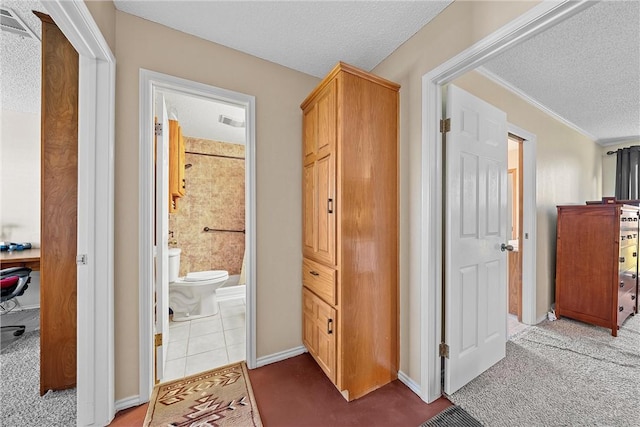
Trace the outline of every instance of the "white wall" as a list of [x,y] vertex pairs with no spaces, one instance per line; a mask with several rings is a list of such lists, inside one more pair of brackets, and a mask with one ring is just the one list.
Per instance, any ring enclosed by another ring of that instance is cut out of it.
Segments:
[[[40,169],[40,113],[26,113],[7,110],[0,110],[0,121],[1,125],[0,138],[0,241],[13,242],[30,242],[35,247],[40,247]],[[39,307],[39,273],[35,272],[32,275],[32,282],[23,296],[18,298],[23,307]]]

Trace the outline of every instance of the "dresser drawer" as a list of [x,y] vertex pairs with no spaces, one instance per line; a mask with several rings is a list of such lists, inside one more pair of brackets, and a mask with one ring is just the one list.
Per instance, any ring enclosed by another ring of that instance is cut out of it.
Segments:
[[335,270],[305,258],[303,261],[303,284],[326,302],[332,305],[336,305],[336,272]]
[[628,246],[620,249],[619,258],[619,264],[618,271],[623,271],[636,268],[637,264],[638,248],[635,246]]
[[627,317],[635,312],[637,295],[635,290],[620,294],[619,293],[618,308],[618,318],[617,323],[618,327],[622,324]]
[[629,291],[635,290],[636,284],[637,275],[635,267],[620,273],[619,276],[618,291],[623,294]]
[[632,246],[636,246],[638,242],[638,236],[637,232],[628,230],[621,230],[620,235],[620,247]]

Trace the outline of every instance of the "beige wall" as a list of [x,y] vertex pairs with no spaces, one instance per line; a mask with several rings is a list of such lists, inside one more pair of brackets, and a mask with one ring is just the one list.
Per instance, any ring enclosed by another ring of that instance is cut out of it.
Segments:
[[631,141],[620,144],[605,146],[600,148],[602,159],[602,197],[613,197],[615,193],[616,154],[611,155],[607,155],[607,151],[616,151],[617,149],[629,147],[635,145],[640,145],[640,138],[636,141]]
[[[401,339],[400,352],[401,370],[415,380],[419,379],[420,367],[420,295],[419,272],[420,260],[411,258],[419,244],[420,229],[419,204],[421,199],[420,180],[422,129],[422,76],[535,6],[539,2],[479,1],[455,1],[435,19],[405,43],[372,71],[401,85],[400,138],[401,175],[400,180],[401,207],[400,286]],[[551,119],[548,130],[541,130],[538,135],[539,147],[538,162],[538,262],[537,269],[539,281],[537,315],[543,315],[553,299],[553,288],[555,221],[555,203],[580,202],[600,195],[600,163],[595,161],[595,148],[592,142]],[[546,123],[550,118],[523,106],[509,115],[513,123],[535,133],[539,125],[530,126],[526,119],[531,113],[539,123]],[[499,105],[508,98],[508,105],[515,101],[515,97],[505,94]],[[574,157],[573,151],[578,147],[584,151]]]
[[549,116],[512,93],[475,72],[471,72],[455,80],[453,84],[488,102],[507,113],[507,121],[537,136],[536,176],[537,200],[537,308],[536,312],[537,318],[543,317],[555,300],[555,244],[557,211],[556,206],[562,204],[582,204],[588,200],[598,200],[601,196],[601,154],[600,147],[590,139]]
[[111,13],[109,7],[96,7],[89,3],[90,9],[102,31],[110,32],[111,22],[115,22],[116,83],[115,192],[115,399],[119,400],[138,394],[138,288],[138,211],[139,197],[137,189],[139,177],[138,134],[139,69],[143,68],[256,96],[257,217],[257,357],[301,346],[301,115],[299,104],[317,84],[319,79],[118,11],[113,19],[102,15]]
[[85,3],[111,50],[115,56],[116,40],[116,17],[115,13],[116,11],[115,6],[111,0],[103,1],[105,0],[85,0]]
[[[137,237],[138,193],[130,189],[138,180],[138,73],[140,67],[254,95],[257,101],[258,293],[258,356],[267,355],[300,345],[300,142],[301,120],[298,105],[319,80],[120,12],[115,12],[115,49],[117,61],[116,126],[116,240],[115,244],[116,344],[116,400],[137,394],[138,362],[138,252]],[[420,260],[411,258],[410,249],[419,243],[419,222],[421,138],[421,79],[423,75],[533,7],[538,2],[475,2],[456,1],[374,69],[375,73],[401,84],[400,148],[401,240],[401,370],[418,383],[420,378],[419,293],[418,275]],[[550,296],[552,214],[556,201],[576,202],[599,195],[599,155],[590,146],[577,159],[572,153],[579,141],[574,131],[559,128],[553,136],[546,132],[539,132],[538,216],[539,242],[548,242],[538,249],[539,277],[542,282],[538,312],[544,312]],[[525,107],[509,116],[513,123],[535,133],[522,116]],[[110,34],[111,18],[95,19]],[[93,14],[109,13],[108,7],[91,7]],[[579,168],[586,168],[578,177],[568,173]],[[566,185],[556,187],[555,183],[567,181]]]

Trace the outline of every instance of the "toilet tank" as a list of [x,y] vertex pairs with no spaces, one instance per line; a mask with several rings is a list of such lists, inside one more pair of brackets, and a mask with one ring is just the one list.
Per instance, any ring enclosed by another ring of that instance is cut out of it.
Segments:
[[169,276],[169,283],[175,282],[179,275],[180,265],[180,257],[181,249],[177,248],[169,248],[168,250],[169,266],[168,264]]

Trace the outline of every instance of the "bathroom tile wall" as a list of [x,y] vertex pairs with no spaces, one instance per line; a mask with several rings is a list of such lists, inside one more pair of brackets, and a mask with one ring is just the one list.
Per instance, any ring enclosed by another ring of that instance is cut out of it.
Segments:
[[245,146],[197,138],[185,137],[186,157],[185,163],[193,165],[185,170],[185,196],[179,199],[177,212],[170,214],[169,229],[174,232],[175,246],[182,248],[180,274],[182,276],[191,271],[216,270],[227,270],[230,275],[240,273],[244,252],[245,234],[237,232],[205,232],[204,228],[231,230],[245,230]]

